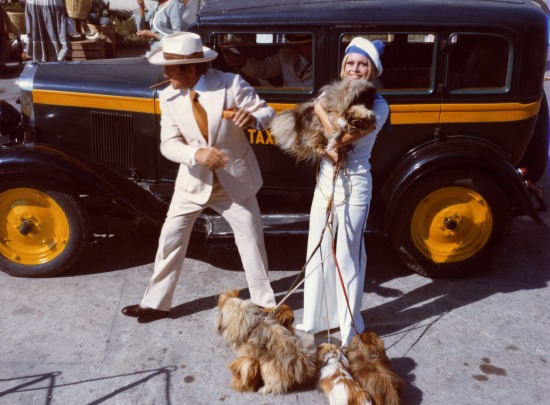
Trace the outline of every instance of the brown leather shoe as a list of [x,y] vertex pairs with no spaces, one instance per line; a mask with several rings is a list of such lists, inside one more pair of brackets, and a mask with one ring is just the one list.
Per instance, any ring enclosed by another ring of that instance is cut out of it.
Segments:
[[121,312],[125,315],[131,317],[137,317],[137,318],[146,316],[149,317],[154,317],[158,319],[167,317],[169,315],[169,311],[164,311],[151,308],[143,307],[138,304],[136,305],[132,305],[124,307]]

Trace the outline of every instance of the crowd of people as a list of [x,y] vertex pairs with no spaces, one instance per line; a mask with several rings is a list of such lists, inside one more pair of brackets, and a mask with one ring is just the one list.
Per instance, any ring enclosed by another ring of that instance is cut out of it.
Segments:
[[[94,25],[109,26],[112,22],[109,16],[109,0],[92,0],[84,15],[71,15],[64,0],[17,0],[18,4],[25,10],[26,32],[19,32],[12,27],[8,28],[9,23],[4,8],[0,8],[0,32],[0,67],[1,69],[9,58],[12,45],[8,42],[9,34],[14,34],[18,40],[12,46],[20,48],[17,53],[22,60],[49,61],[60,61],[71,60],[71,42],[97,39],[100,33],[89,29],[89,24]],[[137,8],[132,17],[135,22],[138,36],[150,40],[150,50],[154,49],[165,35],[180,31],[184,31],[193,23],[200,4],[200,0],[153,0],[147,10],[145,0],[137,0]]]

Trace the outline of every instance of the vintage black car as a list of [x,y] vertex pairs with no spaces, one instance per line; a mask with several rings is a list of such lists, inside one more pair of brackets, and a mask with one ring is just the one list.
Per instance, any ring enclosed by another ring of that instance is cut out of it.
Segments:
[[[260,78],[246,77],[278,112],[316,96],[322,86],[338,78],[343,51],[353,36],[384,40],[385,50],[382,59],[384,70],[377,88],[391,105],[391,121],[380,133],[373,152],[372,167],[375,189],[367,232],[387,236],[404,262],[417,273],[431,277],[457,277],[477,271],[504,246],[514,216],[528,215],[538,222],[537,210],[545,208],[538,183],[547,164],[549,113],[543,86],[547,57],[547,11],[541,2],[516,0],[399,0],[371,1],[210,0],[203,3],[193,30],[201,35],[205,43],[221,52],[237,52],[259,60],[274,54],[283,46],[288,46],[286,34],[307,34],[313,41],[312,83],[305,87],[286,87],[280,77]],[[87,217],[91,206],[105,210],[115,207],[156,224],[162,224],[178,168],[159,154],[159,88],[149,87],[164,80],[162,69],[147,63],[145,57],[60,63],[27,63],[20,79],[22,117],[4,101],[1,105],[0,128],[7,141],[0,147],[0,268],[11,275],[28,277],[58,274],[71,266],[85,247],[88,235]],[[253,145],[263,171],[264,185],[259,195],[266,233],[306,233],[308,213],[315,182],[316,165],[298,164],[280,151],[268,130],[247,129],[243,134]],[[210,237],[231,235],[227,225],[211,212],[205,212],[195,227]],[[214,68],[229,70],[221,56],[212,62]]]

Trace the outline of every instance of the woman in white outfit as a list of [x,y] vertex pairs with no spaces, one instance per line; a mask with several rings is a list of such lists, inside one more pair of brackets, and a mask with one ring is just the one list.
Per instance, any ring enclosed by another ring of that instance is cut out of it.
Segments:
[[[376,125],[365,131],[342,134],[333,150],[327,152],[320,165],[320,170],[311,208],[307,254],[308,258],[313,255],[306,268],[304,292],[304,311],[303,322],[296,327],[310,333],[314,333],[340,327],[342,346],[346,346],[354,335],[363,331],[364,323],[360,313],[363,293],[367,258],[364,242],[364,235],[372,192],[372,183],[369,159],[377,135],[389,116],[389,106],[381,96],[377,94],[373,109],[376,116]],[[374,81],[383,71],[380,58],[384,45],[381,41],[370,41],[361,37],[355,37],[346,48],[340,75],[342,80],[365,80]],[[331,122],[319,101],[314,108],[328,134],[336,133],[336,124]],[[325,228],[327,221],[327,207],[331,196],[333,200],[328,218],[333,221],[329,228]],[[345,288],[344,292],[336,264],[338,265]]]

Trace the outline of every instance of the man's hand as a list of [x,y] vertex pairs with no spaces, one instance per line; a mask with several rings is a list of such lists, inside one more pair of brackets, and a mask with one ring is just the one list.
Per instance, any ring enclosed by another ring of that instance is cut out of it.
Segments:
[[200,148],[196,151],[195,156],[196,161],[200,164],[206,166],[211,170],[219,168],[224,168],[227,163],[229,159],[225,154],[215,147],[209,147],[205,148]]
[[242,128],[254,126],[256,125],[256,119],[251,113],[246,110],[242,109],[240,109],[236,111],[233,117],[233,122],[238,126]]

